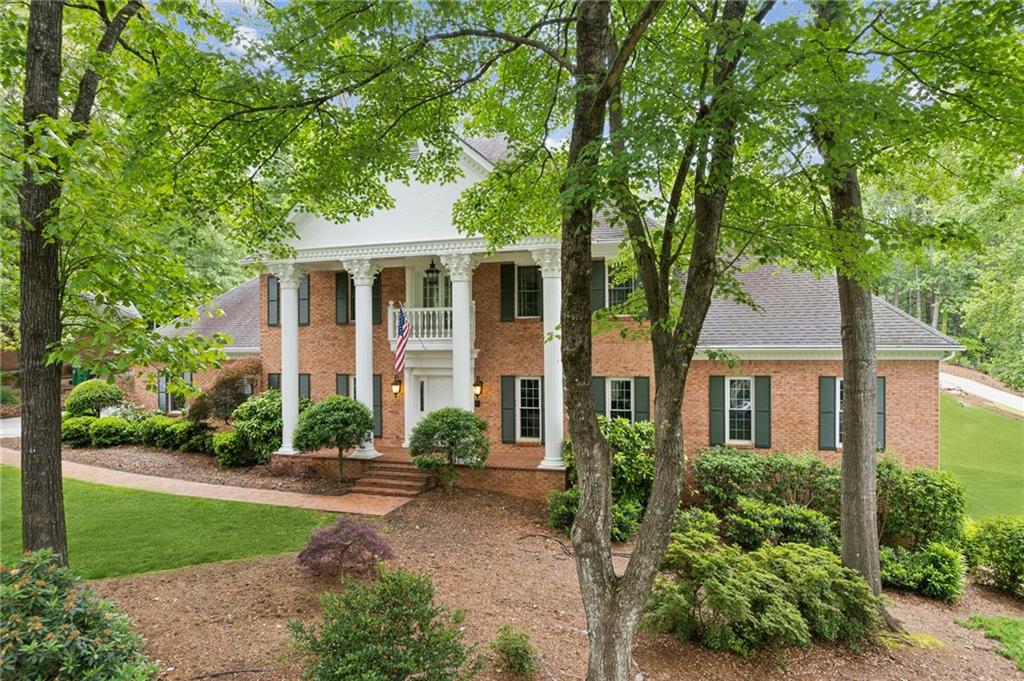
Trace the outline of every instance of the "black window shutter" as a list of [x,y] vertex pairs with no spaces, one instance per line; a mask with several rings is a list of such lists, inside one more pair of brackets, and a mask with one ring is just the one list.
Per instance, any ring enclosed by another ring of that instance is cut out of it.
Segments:
[[382,378],[380,374],[373,374],[373,394],[372,398],[374,422],[374,437],[382,437]]
[[516,265],[507,263],[500,266],[500,292],[501,322],[507,322],[515,320],[515,289],[516,269]]
[[372,287],[372,325],[378,325],[382,323],[382,298],[381,277],[379,272],[374,279]]
[[335,290],[336,324],[349,324],[349,276],[347,272],[337,272],[335,278]]
[[350,379],[349,374],[344,374],[340,373],[336,375],[336,394],[340,396],[344,396],[348,397],[350,393]]
[[300,398],[310,399],[311,392],[310,391],[310,374],[306,374],[300,373],[298,376],[298,389]]
[[268,326],[279,326],[279,320],[280,309],[279,302],[279,283],[277,277],[273,275],[269,275],[267,281],[267,314]]
[[310,322],[310,275],[307,274],[300,279],[298,290],[298,324],[301,326],[307,326]]
[[650,420],[650,384],[649,377],[645,376],[636,376],[633,380],[634,393],[633,398],[633,410],[635,422]]
[[886,397],[885,393],[886,381],[885,377],[879,376],[877,380],[876,424],[876,448],[879,450],[884,450],[886,445],[885,428],[886,430]]
[[268,379],[267,383],[268,389],[280,390],[280,373],[268,373]]
[[515,425],[516,421],[515,386],[515,376],[501,376],[501,441],[504,443],[514,443],[516,438]]
[[606,378],[602,376],[592,376],[592,398],[594,405],[594,410],[597,415],[602,416],[607,414],[606,403]]
[[591,289],[590,293],[591,303],[591,312],[593,312],[606,307],[606,297],[607,277],[605,260],[594,260],[592,263]]
[[820,376],[819,381],[819,439],[818,446],[819,450],[836,450],[836,414],[835,410],[836,400],[836,378],[829,376]]
[[754,404],[754,428],[755,448],[771,448],[771,376],[755,376],[754,381],[754,390],[753,394]]
[[725,376],[710,376],[709,385],[709,424],[710,446],[723,445],[726,440],[725,381]]
[[545,443],[545,415],[544,392],[544,378],[542,375],[540,378],[540,442]]
[[168,410],[167,380],[165,375],[160,374],[158,377],[158,410],[166,413]]
[[357,312],[356,308],[355,291],[355,287],[354,282],[351,282],[351,278],[349,275],[348,277],[350,281],[349,292],[349,321],[355,321]]

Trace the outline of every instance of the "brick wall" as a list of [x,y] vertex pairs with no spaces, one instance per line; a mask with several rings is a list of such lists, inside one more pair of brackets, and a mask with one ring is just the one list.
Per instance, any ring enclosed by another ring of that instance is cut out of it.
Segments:
[[[117,381],[127,399],[146,409],[156,410],[158,406],[155,377],[160,367],[155,367],[136,368],[131,374],[119,377]],[[213,386],[221,372],[234,367],[242,363],[252,362],[255,358],[228,359],[219,369],[209,369],[194,373],[192,378],[193,384],[203,390],[207,390]],[[255,388],[257,392],[264,388],[266,377],[266,370],[264,366],[263,373],[255,377]],[[150,376],[154,377],[152,390],[147,388]]]

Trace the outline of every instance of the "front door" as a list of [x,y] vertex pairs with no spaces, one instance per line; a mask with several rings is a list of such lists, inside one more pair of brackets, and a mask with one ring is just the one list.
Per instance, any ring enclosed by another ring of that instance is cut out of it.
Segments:
[[413,381],[414,387],[413,397],[414,401],[414,407],[408,428],[410,435],[417,422],[425,415],[442,408],[452,406],[453,402],[453,389],[452,376],[415,376]]

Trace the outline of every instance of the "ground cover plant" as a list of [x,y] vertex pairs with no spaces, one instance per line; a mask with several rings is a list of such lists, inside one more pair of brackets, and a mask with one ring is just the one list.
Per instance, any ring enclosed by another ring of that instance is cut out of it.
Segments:
[[[305,544],[311,531],[329,516],[308,510],[178,496],[100,485],[65,478],[64,485],[68,514],[69,564],[76,574],[89,579],[167,569],[202,563],[297,550]],[[22,550],[20,534],[20,470],[5,466],[0,468],[0,556],[5,561],[15,560]]]
[[65,400],[64,409],[70,416],[99,416],[102,409],[116,406],[122,403],[124,398],[122,391],[115,385],[102,379],[91,379],[74,386]]
[[342,515],[331,526],[314,531],[306,547],[298,554],[297,561],[300,567],[313,575],[323,577],[334,577],[345,574],[368,575],[374,571],[380,561],[394,559],[396,554],[388,541],[383,537],[375,526],[367,522]]
[[51,551],[41,551],[20,556],[15,562],[0,564],[0,664],[0,675],[6,678],[39,681],[63,679],[140,681],[154,676],[159,668],[147,660],[142,652],[142,639],[132,628],[129,619],[115,609],[112,603],[98,598],[68,569],[57,566]]
[[321,622],[308,625],[295,621],[289,622],[293,639],[307,657],[306,677],[315,681],[340,681],[352,679],[421,679],[425,681],[465,681],[476,675],[483,663],[473,647],[464,643],[462,629],[463,615],[461,611],[452,611],[434,602],[434,589],[429,577],[400,571],[382,569],[376,582],[364,582],[350,579],[341,593],[325,592],[321,598],[323,612]]
[[995,616],[987,617],[973,614],[968,620],[957,622],[968,629],[983,629],[986,638],[998,640],[1001,645],[996,649],[997,653],[1013,661],[1018,670],[1024,671],[1024,619],[1001,616]]
[[952,472],[963,484],[967,497],[967,513],[976,521],[994,515],[1016,514],[1024,516],[1024,468],[1020,463],[1021,444],[1024,440],[1024,421],[990,409],[961,403],[952,396],[943,393],[940,397],[940,468]]
[[490,443],[486,436],[487,422],[474,413],[454,407],[447,407],[435,411],[422,418],[413,429],[409,443],[410,453],[417,468],[432,473],[442,486],[448,489],[452,489],[459,473],[458,465],[476,469],[483,468],[490,451]]

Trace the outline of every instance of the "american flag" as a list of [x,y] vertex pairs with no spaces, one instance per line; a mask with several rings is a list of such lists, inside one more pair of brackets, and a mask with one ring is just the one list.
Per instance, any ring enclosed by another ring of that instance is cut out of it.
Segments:
[[400,307],[399,311],[397,333],[397,337],[394,368],[396,373],[400,373],[404,371],[405,354],[406,346],[411,335],[412,331],[412,322],[404,315],[404,308]]

